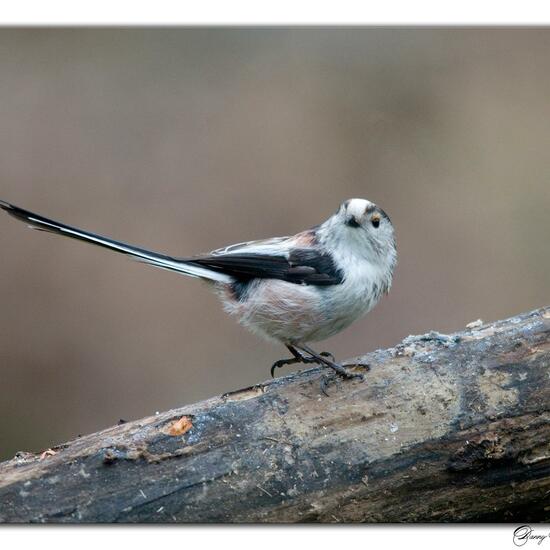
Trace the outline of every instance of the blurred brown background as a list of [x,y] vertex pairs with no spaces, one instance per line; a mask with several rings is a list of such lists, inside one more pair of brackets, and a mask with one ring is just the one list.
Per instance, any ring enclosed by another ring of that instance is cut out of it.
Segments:
[[[0,35],[0,198],[62,221],[155,250],[184,256],[239,241],[293,233],[324,220],[346,197],[366,197],[380,204],[390,215],[397,231],[399,259],[393,290],[368,317],[320,346],[343,358],[395,343],[410,333],[457,330],[479,317],[489,321],[550,303],[550,123],[550,31],[531,29],[2,29]],[[83,433],[265,380],[271,362],[286,355],[284,349],[256,339],[224,314],[215,297],[198,282],[132,262],[120,256],[77,242],[31,231],[3,214],[0,218],[0,369],[0,458],[8,458],[17,450],[38,450]]]

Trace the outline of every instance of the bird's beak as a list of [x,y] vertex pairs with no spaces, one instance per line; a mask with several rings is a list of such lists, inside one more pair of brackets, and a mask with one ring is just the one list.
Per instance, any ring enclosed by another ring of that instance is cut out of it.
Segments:
[[361,224],[359,220],[358,221],[355,215],[350,215],[345,222],[347,226],[356,228],[361,226]]

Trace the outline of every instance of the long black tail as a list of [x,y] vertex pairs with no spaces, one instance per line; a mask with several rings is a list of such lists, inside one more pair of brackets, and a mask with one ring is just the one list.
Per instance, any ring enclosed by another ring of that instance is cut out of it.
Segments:
[[109,249],[129,256],[133,258],[159,268],[177,272],[193,277],[197,277],[220,282],[232,282],[232,278],[225,274],[216,272],[200,266],[194,265],[188,261],[153,252],[111,239],[55,221],[0,200],[0,207],[12,216],[24,222],[31,228],[56,234],[76,239]]

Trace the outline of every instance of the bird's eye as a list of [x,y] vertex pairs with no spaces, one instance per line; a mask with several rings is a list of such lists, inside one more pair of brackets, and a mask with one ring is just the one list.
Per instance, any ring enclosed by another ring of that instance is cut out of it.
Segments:
[[378,228],[380,224],[380,217],[376,216],[373,216],[371,219],[371,223],[374,228]]

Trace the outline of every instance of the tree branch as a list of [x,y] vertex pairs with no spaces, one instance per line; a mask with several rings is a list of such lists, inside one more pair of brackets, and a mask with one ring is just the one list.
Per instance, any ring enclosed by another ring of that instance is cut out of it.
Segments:
[[55,448],[56,455],[22,453],[0,465],[0,522],[290,522],[549,521],[550,461],[550,307],[522,315],[448,336],[435,333],[408,338],[393,349],[375,351],[361,358],[372,366],[364,381],[342,381],[329,387],[329,398],[320,393],[321,368],[310,369],[260,385],[91,434]]

